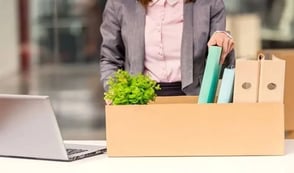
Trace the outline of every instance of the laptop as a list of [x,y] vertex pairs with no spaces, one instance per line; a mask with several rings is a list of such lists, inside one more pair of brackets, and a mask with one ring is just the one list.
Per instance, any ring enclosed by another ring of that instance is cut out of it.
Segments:
[[48,96],[17,95],[6,95],[0,94],[0,156],[9,157],[15,157],[50,160],[68,161],[72,161],[99,154],[106,153],[106,146],[94,146],[86,145],[64,144],[52,106]]

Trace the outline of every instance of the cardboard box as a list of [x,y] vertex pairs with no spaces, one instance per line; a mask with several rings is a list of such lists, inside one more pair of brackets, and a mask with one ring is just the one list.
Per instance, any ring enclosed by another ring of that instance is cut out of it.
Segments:
[[[284,105],[277,103],[214,104],[195,104],[198,102],[192,102],[193,97],[187,97],[188,103],[185,103],[185,97],[174,97],[168,97],[162,98],[158,97],[157,102],[147,105],[140,105],[106,106],[106,132],[108,155],[111,156],[197,156],[240,155],[282,155],[284,152]],[[168,103],[170,99],[173,103]],[[165,104],[162,103],[164,99]]]
[[285,131],[294,131],[294,83],[293,77],[294,71],[294,49],[269,49],[267,50],[262,50],[258,52],[261,53],[270,53],[284,60],[286,60],[286,64],[285,83],[284,95],[285,113]]

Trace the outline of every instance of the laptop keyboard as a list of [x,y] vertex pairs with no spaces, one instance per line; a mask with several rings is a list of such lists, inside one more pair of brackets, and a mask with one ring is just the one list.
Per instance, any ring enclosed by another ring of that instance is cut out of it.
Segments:
[[83,152],[84,152],[89,150],[79,149],[71,149],[67,148],[66,150],[68,155],[71,155]]

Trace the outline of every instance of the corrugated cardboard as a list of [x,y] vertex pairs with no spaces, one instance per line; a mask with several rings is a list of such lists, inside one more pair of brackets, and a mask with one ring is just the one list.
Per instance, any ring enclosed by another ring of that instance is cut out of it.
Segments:
[[174,97],[156,97],[155,102],[152,103],[161,104],[178,104],[189,103],[194,104],[198,102],[198,97],[196,96],[178,96]]
[[222,104],[171,103],[167,104],[158,104],[143,105],[106,106],[106,124],[107,146],[109,156],[196,156],[239,155],[282,155],[284,152],[284,105],[276,103],[256,103]]
[[[285,84],[284,96],[285,112],[285,127],[286,131],[294,131],[294,82],[293,78],[294,70],[294,49],[270,49],[266,50],[263,50],[258,53],[270,53],[282,59],[286,60],[286,65]],[[294,138],[294,135],[292,135],[292,138]]]

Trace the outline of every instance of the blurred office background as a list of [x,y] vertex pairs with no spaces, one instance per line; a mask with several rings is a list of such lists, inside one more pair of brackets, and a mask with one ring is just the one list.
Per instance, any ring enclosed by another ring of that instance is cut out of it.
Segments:
[[[49,95],[56,113],[63,137],[67,139],[105,139],[105,117],[102,85],[99,80],[99,49],[101,38],[99,31],[105,0],[0,0],[0,20],[1,24],[0,35],[0,94],[26,94]],[[254,58],[259,49],[288,49],[294,48],[294,0],[225,0],[227,11],[227,28],[234,37],[236,44],[236,53],[238,58]]]

